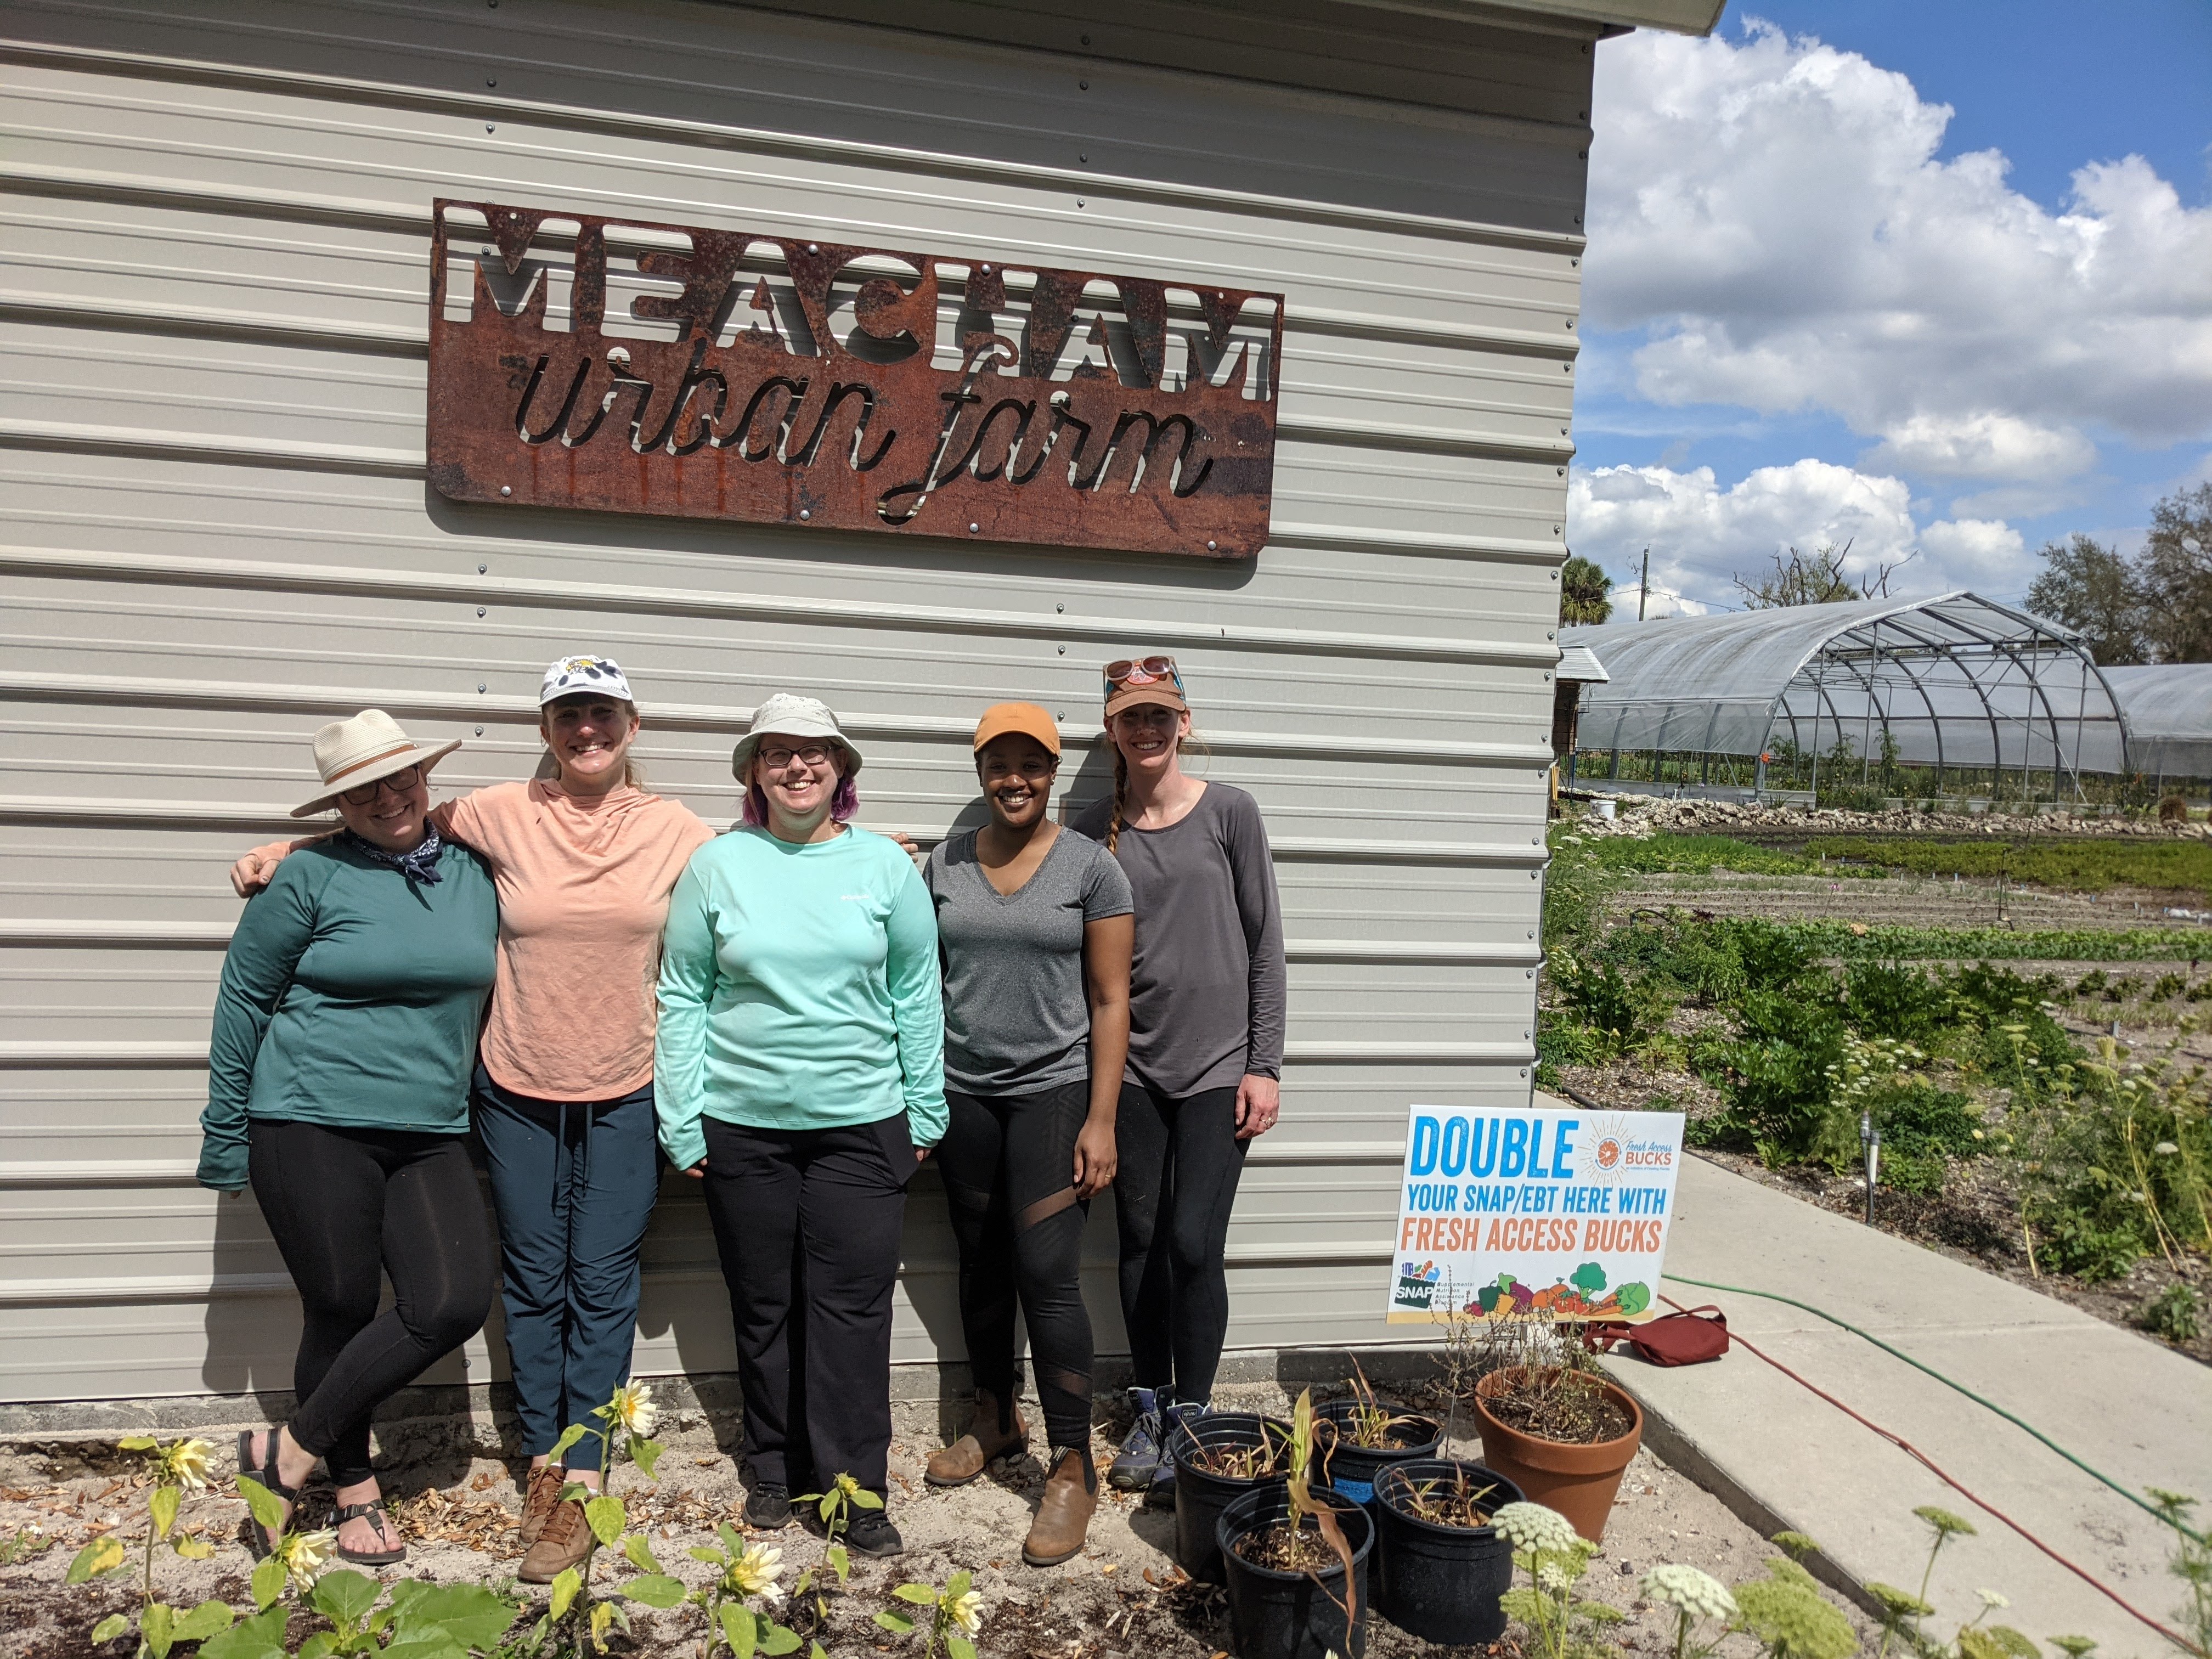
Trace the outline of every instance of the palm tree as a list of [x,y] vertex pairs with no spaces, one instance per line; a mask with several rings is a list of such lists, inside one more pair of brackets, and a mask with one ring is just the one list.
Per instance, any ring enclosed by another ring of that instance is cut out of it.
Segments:
[[1570,555],[1561,572],[1561,623],[1571,624],[1602,623],[1609,619],[1613,608],[1609,596],[1612,582],[1597,565],[1586,558]]

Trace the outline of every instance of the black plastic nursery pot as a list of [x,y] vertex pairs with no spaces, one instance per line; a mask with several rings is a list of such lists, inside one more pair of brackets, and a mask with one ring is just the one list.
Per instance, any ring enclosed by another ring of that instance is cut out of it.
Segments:
[[1391,1466],[1377,1481],[1370,1510],[1376,1517],[1376,1545],[1374,1579],[1378,1611],[1395,1626],[1425,1641],[1448,1645],[1485,1644],[1498,1640],[1508,1622],[1498,1602],[1512,1579],[1512,1545],[1491,1527],[1462,1528],[1425,1520],[1411,1512],[1418,1487],[1431,1480],[1449,1487],[1463,1474],[1470,1488],[1493,1487],[1480,1502],[1487,1511],[1524,1498],[1520,1487],[1486,1468],[1456,1459],[1431,1457],[1403,1461]]
[[1245,1492],[1224,1508],[1216,1522],[1217,1546],[1226,1577],[1235,1650],[1240,1659],[1363,1659],[1370,1616],[1369,1562],[1375,1539],[1375,1523],[1362,1504],[1345,1494],[1316,1486],[1312,1495],[1334,1510],[1353,1555],[1352,1587],[1357,1597],[1347,1631],[1345,1570],[1335,1562],[1316,1573],[1290,1573],[1260,1565],[1236,1553],[1237,1540],[1287,1521],[1291,1506],[1286,1486],[1277,1483]]
[[[1286,1476],[1291,1425],[1253,1413],[1208,1412],[1191,1425],[1178,1422],[1170,1431],[1167,1446],[1176,1470],[1176,1559],[1192,1579],[1218,1584],[1224,1582],[1220,1553],[1216,1539],[1216,1520],[1231,1500],[1257,1487],[1282,1485]],[[1201,1450],[1241,1450],[1264,1445],[1283,1449],[1282,1467],[1255,1480],[1233,1480],[1199,1468],[1192,1460]]]
[[1314,1407],[1316,1432],[1321,1440],[1316,1460],[1330,1486],[1373,1509],[1375,1483],[1388,1467],[1404,1460],[1434,1456],[1444,1437],[1441,1424],[1425,1417],[1405,1415],[1389,1431],[1389,1446],[1378,1449],[1353,1445],[1345,1433],[1358,1401],[1344,1400],[1324,1402]]

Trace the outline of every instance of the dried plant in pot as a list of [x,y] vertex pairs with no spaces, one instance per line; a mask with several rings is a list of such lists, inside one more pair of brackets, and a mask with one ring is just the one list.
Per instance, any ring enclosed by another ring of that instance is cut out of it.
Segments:
[[1425,1641],[1455,1646],[1496,1642],[1507,1624],[1499,1598],[1511,1586],[1513,1546],[1489,1524],[1496,1510],[1525,1497],[1513,1483],[1487,1468],[1455,1459],[1431,1456],[1393,1463],[1377,1480],[1372,1508],[1376,1522],[1376,1561],[1372,1575],[1377,1610],[1395,1626]]
[[1380,1402],[1355,1359],[1352,1397],[1315,1406],[1316,1451],[1328,1485],[1372,1508],[1375,1483],[1388,1467],[1404,1460],[1434,1455],[1443,1437],[1443,1426],[1431,1418],[1400,1411]]
[[1281,1483],[1255,1486],[1229,1503],[1216,1520],[1216,1536],[1226,1580],[1236,1650],[1242,1659],[1361,1659],[1366,1646],[1368,1563],[1374,1541],[1373,1520],[1356,1500],[1315,1483],[1315,1420],[1310,1392],[1300,1395],[1292,1419],[1288,1473]]
[[1175,1555],[1178,1565],[1195,1581],[1222,1583],[1223,1570],[1215,1534],[1215,1521],[1230,1501],[1257,1486],[1279,1485],[1286,1475],[1293,1427],[1286,1422],[1249,1413],[1211,1411],[1189,1422],[1177,1421],[1168,1434],[1167,1450],[1176,1468]]
[[1477,1383],[1474,1402],[1483,1448],[1483,1464],[1519,1486],[1529,1501],[1548,1506],[1566,1516],[1582,1537],[1599,1543],[1623,1474],[1640,1443],[1644,1418],[1634,1399],[1603,1375],[1577,1345],[1562,1345],[1556,1364],[1515,1365],[1490,1372]]

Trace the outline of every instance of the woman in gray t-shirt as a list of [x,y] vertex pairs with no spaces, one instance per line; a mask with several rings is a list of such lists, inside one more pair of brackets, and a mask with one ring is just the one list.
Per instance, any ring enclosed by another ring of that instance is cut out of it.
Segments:
[[926,1477],[934,1486],[963,1485],[1028,1437],[1016,1406],[1016,1301],[1025,1318],[1051,1453],[1047,1488],[1023,1549],[1031,1565],[1053,1565],[1081,1550],[1097,1501],[1097,1475],[1091,1456],[1092,1334],[1079,1283],[1081,1242],[1089,1200],[1115,1178],[1115,1121],[1127,1051],[1133,921],[1129,881],[1099,843],[1050,823],[1046,814],[1060,744],[1053,717],[1035,705],[1012,703],[987,710],[975,736],[975,759],[990,823],[942,843],[928,858],[924,876],[937,912],[945,1003],[945,1080],[950,1125],[936,1154],[958,1244],[960,1310],[975,1389],[974,1419],[961,1439],[930,1457]]

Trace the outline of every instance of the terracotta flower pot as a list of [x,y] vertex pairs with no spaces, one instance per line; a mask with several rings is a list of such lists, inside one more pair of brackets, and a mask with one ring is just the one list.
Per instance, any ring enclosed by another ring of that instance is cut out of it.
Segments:
[[1603,1394],[1626,1413],[1632,1427],[1620,1438],[1588,1444],[1570,1444],[1538,1438],[1502,1422],[1489,1411],[1485,1401],[1519,1376],[1517,1369],[1486,1376],[1477,1385],[1475,1403],[1485,1465],[1519,1486],[1528,1499],[1564,1514],[1582,1537],[1599,1543],[1623,1474],[1640,1444],[1644,1415],[1633,1397],[1610,1382],[1603,1383]]

